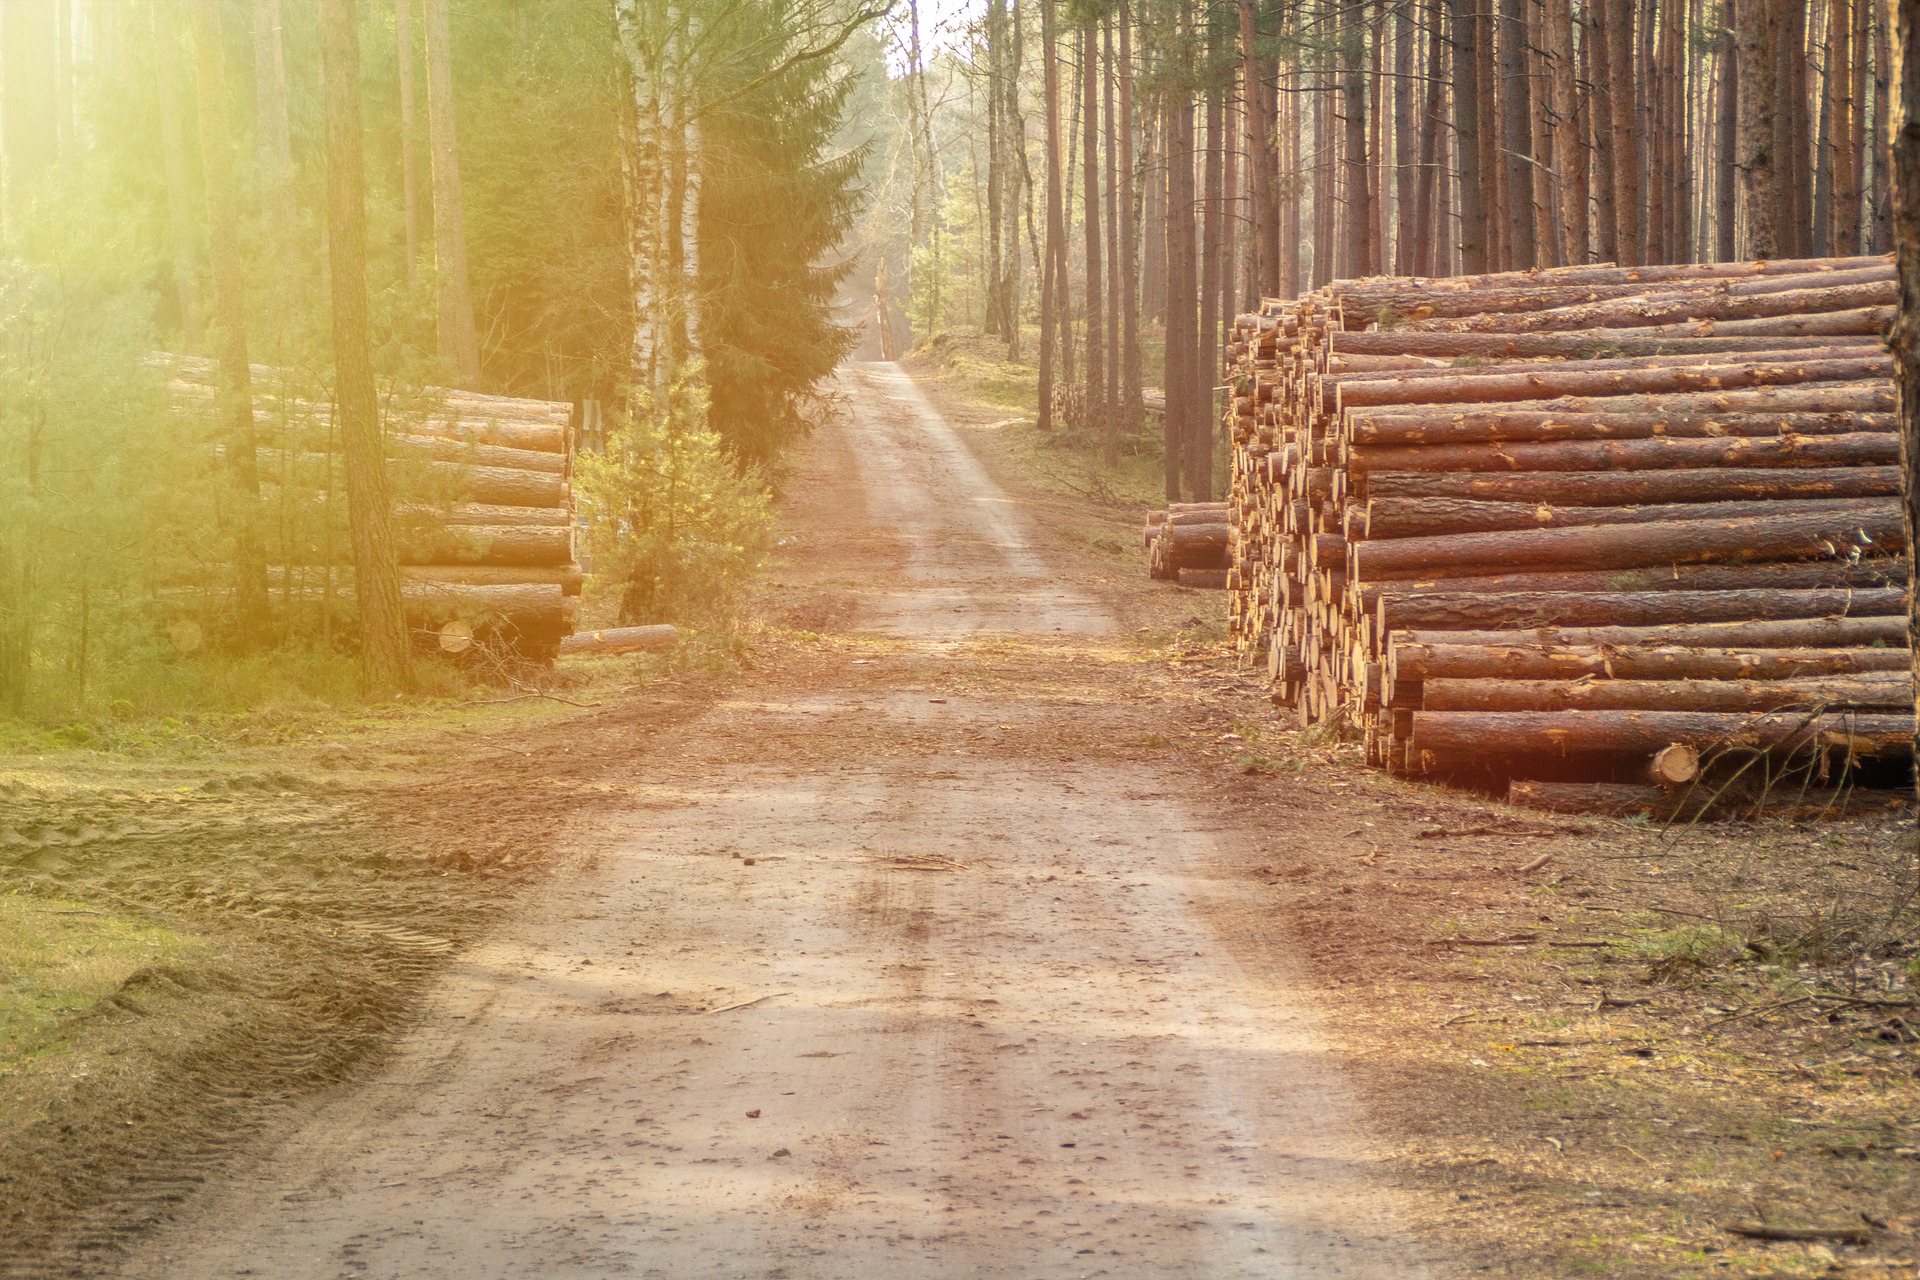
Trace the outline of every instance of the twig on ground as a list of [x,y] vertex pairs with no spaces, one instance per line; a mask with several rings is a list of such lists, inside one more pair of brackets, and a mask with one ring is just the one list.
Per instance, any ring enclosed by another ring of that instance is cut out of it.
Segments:
[[752,999],[705,1011],[706,1016],[742,1009],[777,997],[791,995],[792,993],[783,991],[763,995]]
[[505,698],[472,700],[458,704],[463,706],[486,705],[501,705],[534,698],[551,700],[579,708],[595,708],[604,705],[599,701],[587,703],[575,701],[544,692],[529,692]]

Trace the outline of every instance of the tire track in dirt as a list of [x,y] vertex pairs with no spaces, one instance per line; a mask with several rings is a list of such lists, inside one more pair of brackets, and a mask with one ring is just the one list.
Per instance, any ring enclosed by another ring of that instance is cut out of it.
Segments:
[[795,588],[849,601],[857,635],[826,660],[769,671],[634,762],[625,809],[602,810],[579,835],[604,851],[452,964],[420,1025],[376,1078],[326,1101],[278,1151],[213,1192],[121,1269],[126,1276],[714,1277],[1011,1276],[1415,1277],[1423,1273],[1305,1003],[1290,993],[1284,956],[1249,971],[1209,931],[1208,913],[1256,890],[1206,875],[1219,823],[1191,806],[1160,768],[1128,757],[1143,720],[1102,611],[1046,565],[1015,510],[903,375],[890,366],[853,366],[844,377],[854,414],[815,441],[791,485]]

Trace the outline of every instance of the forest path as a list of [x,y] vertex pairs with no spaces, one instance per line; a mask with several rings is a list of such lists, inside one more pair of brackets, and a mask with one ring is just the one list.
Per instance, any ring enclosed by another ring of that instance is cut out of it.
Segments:
[[1139,707],[1112,621],[1034,549],[1019,511],[893,365],[853,365],[842,375],[853,413],[806,448],[785,509],[794,590],[851,625],[813,673],[752,675],[700,719],[655,740],[605,743],[635,799],[627,815],[569,836],[585,853],[484,944],[459,957],[386,1067],[323,1101],[275,1151],[207,1194],[120,1269],[125,1276],[806,1278],[1003,1277],[1419,1277],[1417,1262],[1283,955],[1235,953],[1208,927],[1209,912],[1267,910],[1248,881],[1207,875],[1210,842],[1233,838],[1131,744],[1155,721]]

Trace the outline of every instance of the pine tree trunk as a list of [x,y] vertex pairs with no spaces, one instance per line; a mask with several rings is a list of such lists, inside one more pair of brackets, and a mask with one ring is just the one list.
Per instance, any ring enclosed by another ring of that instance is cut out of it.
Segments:
[[1774,53],[1768,0],[1731,0],[1736,6],[1733,27],[1737,44],[1739,122],[1736,166],[1741,172],[1747,237],[1744,256],[1758,260],[1780,256],[1774,162],[1775,132]]
[[1618,222],[1615,201],[1616,182],[1614,149],[1610,27],[1605,0],[1588,0],[1586,42],[1593,91],[1590,130],[1591,182],[1594,207],[1595,246],[1599,261],[1618,262]]
[[1412,254],[1408,263],[1412,274],[1422,276],[1450,274],[1445,256],[1438,252],[1445,220],[1445,205],[1440,206],[1440,216],[1436,218],[1436,190],[1443,159],[1441,121],[1445,105],[1446,78],[1443,63],[1444,42],[1441,37],[1441,14],[1438,0],[1428,0],[1425,11],[1428,36],[1425,47],[1426,57],[1422,65],[1425,81],[1424,103],[1418,123],[1419,141],[1413,190]]
[[1313,96],[1314,133],[1312,271],[1309,279],[1312,287],[1322,287],[1333,278],[1336,252],[1334,247],[1336,194],[1339,179],[1334,116],[1337,110],[1334,99],[1338,89],[1334,70],[1321,69]]
[[1085,265],[1084,356],[1083,411],[1087,416],[1082,426],[1104,432],[1111,430],[1114,421],[1104,405],[1105,387],[1104,289],[1103,291],[1099,138],[1099,53],[1097,28],[1090,23],[1081,30],[1081,132],[1084,157],[1082,193]]
[[1734,34],[1730,25],[1718,52],[1717,115],[1715,121],[1715,194],[1716,204],[1714,260],[1727,263],[1736,257],[1738,157],[1737,132],[1739,117],[1737,50]]
[[436,307],[440,353],[463,389],[479,387],[480,367],[468,271],[451,60],[448,0],[423,0],[434,215]]
[[1167,168],[1166,157],[1168,113],[1163,102],[1159,109],[1146,112],[1144,135],[1146,157],[1142,177],[1141,278],[1141,319],[1164,323],[1166,315],[1166,200]]
[[205,314],[200,275],[199,219],[194,214],[193,180],[183,108],[185,87],[180,81],[180,33],[172,23],[172,7],[163,8],[160,0],[149,0],[149,28],[156,51],[157,118],[168,207],[171,271],[185,350],[200,353],[205,343]]
[[1870,253],[1893,252],[1890,182],[1892,171],[1891,139],[1893,135],[1895,107],[1892,97],[1890,31],[1886,5],[1875,6],[1872,28],[1874,100],[1876,104],[1875,127],[1871,134],[1874,158],[1871,207],[1868,213],[1871,229]]
[[1645,262],[1641,205],[1640,131],[1635,67],[1634,12],[1633,0],[1603,0],[1607,7],[1607,35],[1612,114],[1612,170],[1614,182],[1615,257],[1622,265],[1640,265]]
[[1120,186],[1115,90],[1113,20],[1110,16],[1102,20],[1102,104],[1105,195],[1106,320],[1105,329],[1106,352],[1102,426],[1103,456],[1109,466],[1118,464],[1122,397],[1121,378],[1121,325],[1120,278],[1127,269],[1121,258],[1119,216]]
[[1194,241],[1194,167],[1192,104],[1177,86],[1166,91],[1165,156],[1166,182],[1166,322],[1164,383],[1165,391],[1165,490],[1168,501],[1179,501],[1184,478],[1192,474],[1195,462],[1188,456],[1194,407],[1191,399],[1192,371],[1197,358],[1197,286]]
[[[1853,39],[1855,24],[1855,0],[1831,0],[1829,48],[1829,80],[1832,87],[1833,132],[1830,164],[1833,195],[1829,235],[1834,255],[1851,256],[1859,253],[1860,194],[1858,148],[1856,137],[1857,101],[1854,88],[1856,77]],[[1861,6],[1871,0],[1856,0]]]
[[1587,125],[1588,99],[1580,90],[1576,61],[1571,0],[1549,0],[1547,22],[1553,59],[1552,74],[1553,109],[1555,117],[1553,161],[1559,180],[1561,235],[1565,262],[1584,265],[1589,259],[1589,184],[1584,142]]
[[1022,345],[1021,319],[1024,278],[1020,250],[1020,220],[1025,208],[1030,238],[1032,233],[1030,178],[1026,157],[1026,124],[1021,111],[1020,80],[1023,73],[1023,26],[1018,4],[1010,2],[1008,37],[1006,43],[1006,72],[1003,82],[1004,215],[1003,304],[1005,308],[1009,360],[1020,360]]
[[1302,259],[1302,210],[1305,182],[1301,166],[1301,141],[1302,121],[1300,109],[1299,74],[1297,70],[1289,73],[1291,91],[1284,94],[1280,114],[1281,146],[1281,171],[1287,177],[1284,192],[1277,197],[1281,206],[1280,252],[1281,256],[1279,291],[1282,297],[1297,297],[1300,291]]
[[984,331],[1005,341],[1010,341],[1004,287],[1006,276],[1002,258],[1008,247],[1003,244],[1005,123],[1002,117],[1006,7],[1005,0],[988,0],[985,24],[987,64],[986,73],[986,165],[985,182],[987,249],[985,264],[985,302]]
[[385,456],[371,358],[371,332],[366,283],[366,230],[359,57],[356,0],[320,0],[326,131],[328,210],[327,232],[335,373],[336,419],[344,458],[363,679],[370,693],[383,694],[410,686],[408,638],[392,531]]
[[1275,116],[1275,95],[1278,76],[1277,59],[1260,49],[1255,0],[1238,0],[1251,205],[1250,255],[1256,296],[1279,296],[1283,287],[1281,218],[1276,190],[1279,142]]
[[270,622],[263,521],[261,517],[246,314],[246,293],[238,231],[238,203],[232,160],[233,135],[227,110],[227,74],[218,0],[194,0],[193,9],[199,136],[207,209],[216,352],[219,366],[216,406],[234,500],[231,523],[236,580],[234,642],[242,647],[256,644],[268,636]]
[[1479,170],[1482,184],[1481,205],[1486,214],[1484,231],[1487,245],[1487,271],[1497,271],[1511,267],[1509,236],[1507,232],[1506,169],[1501,142],[1502,132],[1498,93],[1500,72],[1496,44],[1496,14],[1493,0],[1474,0],[1477,33],[1475,46],[1478,62],[1475,79],[1479,99],[1478,112]]
[[[1205,113],[1207,136],[1202,168],[1201,223],[1201,253],[1199,277],[1199,323],[1194,378],[1193,456],[1204,456],[1208,459],[1207,475],[1210,479],[1212,427],[1216,416],[1214,387],[1218,381],[1220,297],[1225,259],[1222,212],[1225,111],[1224,90],[1217,82],[1207,90]],[[1218,67],[1223,44],[1220,27],[1209,19],[1208,64]],[[1200,493],[1202,482],[1196,482],[1193,489]]]
[[1509,250],[1506,269],[1525,269],[1539,265],[1534,192],[1536,167],[1532,162],[1532,112],[1525,10],[1527,0],[1499,0],[1498,44],[1501,72],[1502,136],[1508,197],[1505,207]]
[[[1439,122],[1445,118],[1442,112],[1451,110],[1451,103],[1447,102],[1435,114],[1435,131],[1438,136],[1437,165],[1434,216],[1437,225],[1435,273],[1442,276],[1450,276],[1460,269],[1456,253],[1456,220],[1454,214],[1453,177],[1456,161],[1449,148],[1450,139]],[[1440,55],[1450,59],[1452,53],[1443,46],[1438,50]]]
[[1488,212],[1482,200],[1480,92],[1478,81],[1480,24],[1474,12],[1478,0],[1447,0],[1449,13],[1449,35],[1453,45],[1454,131],[1457,139],[1460,194],[1460,248],[1463,270],[1468,274],[1481,274],[1490,270],[1487,237]]
[[1795,256],[1810,256],[1814,253],[1812,203],[1814,182],[1811,149],[1813,136],[1808,77],[1809,64],[1806,50],[1807,10],[1805,0],[1784,0],[1788,16],[1785,48],[1790,72],[1789,79],[1792,107],[1788,138],[1793,167],[1790,191],[1793,198]]
[[1413,0],[1404,0],[1397,8],[1394,23],[1393,137],[1394,141],[1394,270],[1399,275],[1422,274],[1415,269],[1418,172],[1413,138],[1415,89],[1415,33]]
[[256,120],[262,184],[269,208],[270,232],[279,264],[281,288],[294,288],[298,279],[298,222],[294,185],[282,25],[281,0],[254,0],[253,11],[255,52]]
[[[1647,199],[1643,262],[1664,263],[1672,261],[1668,235],[1670,224],[1667,147],[1672,125],[1666,114],[1669,69],[1665,64],[1664,28],[1669,24],[1659,24],[1659,6],[1650,0],[1641,26],[1643,70],[1648,81],[1642,85],[1643,109],[1643,138],[1647,159],[1644,176]],[[1672,16],[1670,4],[1666,16]]]
[[1139,340],[1140,300],[1140,256],[1135,210],[1134,100],[1132,56],[1132,0],[1123,0],[1118,19],[1119,124],[1118,129],[1119,167],[1123,187],[1118,206],[1120,251],[1116,266],[1119,288],[1119,316],[1121,328],[1121,425],[1128,434],[1139,431],[1143,417]]
[[1366,5],[1357,1],[1346,7],[1342,36],[1345,71],[1343,85],[1345,206],[1340,215],[1347,235],[1343,256],[1336,269],[1340,278],[1359,278],[1375,273],[1369,250],[1376,234],[1368,130],[1368,55],[1365,18]]
[[400,117],[399,131],[401,148],[405,246],[405,277],[410,288],[415,278],[420,255],[419,174],[416,95],[416,54],[413,30],[413,0],[395,0],[395,25]]
[[[1892,0],[1889,4],[1898,43],[1900,79],[1890,131],[1892,170],[1890,187],[1892,236],[1899,269],[1901,306],[1891,339],[1901,403],[1901,452],[1904,526],[1910,547],[1920,531],[1920,108],[1920,0]],[[1909,635],[1920,625],[1920,598],[1910,592]],[[1915,658],[1915,688],[1920,690],[1920,658]],[[1920,727],[1916,727],[1916,746],[1920,746]]]
[[1057,269],[1065,233],[1060,147],[1060,94],[1054,0],[1041,0],[1041,27],[1043,84],[1046,227],[1044,258],[1041,268],[1040,339],[1037,418],[1038,429],[1044,432],[1053,430],[1053,402],[1056,378],[1058,314],[1064,307],[1065,291]]

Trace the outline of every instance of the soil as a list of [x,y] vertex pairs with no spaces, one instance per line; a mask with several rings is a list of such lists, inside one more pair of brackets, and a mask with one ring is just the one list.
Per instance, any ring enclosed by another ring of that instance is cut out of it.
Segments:
[[[221,942],[218,961],[146,976],[77,1023],[59,1067],[10,1077],[0,1155],[9,1274],[161,1276],[1317,1276],[1812,1275],[1913,1278],[1920,1171],[1903,880],[1914,832],[1903,818],[1688,832],[1543,817],[1366,773],[1341,744],[1279,729],[1260,683],[1224,656],[1217,595],[1146,582],[1131,541],[1140,512],[1031,486],[985,416],[880,364],[846,372],[850,414],[812,439],[786,489],[783,560],[761,606],[768,625],[745,670],[682,674],[570,719],[361,759],[311,752],[286,772],[213,778],[29,778],[3,796],[8,877],[24,891],[166,917]],[[1867,1228],[1870,1243],[1757,1241],[1723,1231],[1728,1221]]]

